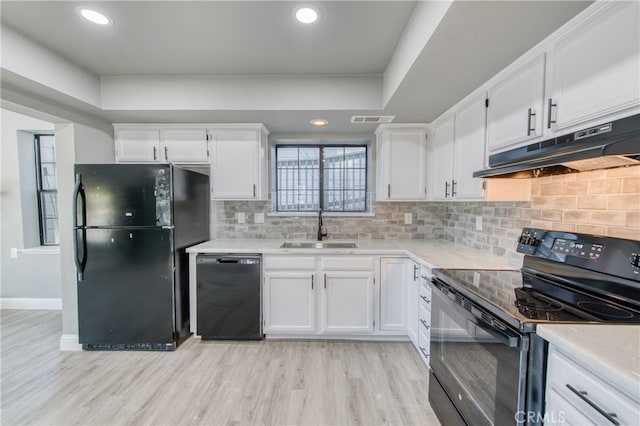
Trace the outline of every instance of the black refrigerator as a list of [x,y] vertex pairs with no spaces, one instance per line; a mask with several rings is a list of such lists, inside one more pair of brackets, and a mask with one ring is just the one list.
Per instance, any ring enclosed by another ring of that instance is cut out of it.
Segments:
[[209,239],[209,175],[166,164],[151,165],[131,164],[83,164],[75,166],[74,217],[74,237],[77,274],[79,341],[84,350],[172,350],[189,335],[189,280],[187,247]]

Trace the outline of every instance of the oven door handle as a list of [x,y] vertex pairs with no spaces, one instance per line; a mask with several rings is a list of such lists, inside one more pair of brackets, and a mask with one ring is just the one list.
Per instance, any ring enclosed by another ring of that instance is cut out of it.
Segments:
[[484,331],[491,335],[502,343],[506,346],[513,348],[519,347],[521,342],[521,335],[512,334],[505,330],[502,330],[497,327],[487,323],[481,318],[479,313],[474,312],[472,307],[472,313],[476,320],[472,320],[473,323]]
[[[453,307],[469,321],[498,340],[504,345],[513,348],[519,347],[524,343],[523,336],[517,333],[502,329],[495,325],[489,323],[483,318],[486,316],[493,318],[491,315],[483,314],[483,311],[475,307],[470,299],[463,296],[471,305],[470,309],[462,306],[456,302],[455,298],[456,290],[450,289],[448,285],[433,277],[432,281],[433,285],[432,288],[440,293],[444,303]],[[434,299],[434,303],[438,303]],[[432,309],[436,308],[433,305]]]

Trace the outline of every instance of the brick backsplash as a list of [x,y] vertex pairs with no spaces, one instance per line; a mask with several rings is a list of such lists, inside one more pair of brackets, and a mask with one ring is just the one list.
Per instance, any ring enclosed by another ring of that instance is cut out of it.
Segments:
[[[453,202],[373,203],[374,216],[354,217],[325,216],[324,221],[330,239],[443,239],[509,258],[515,262],[521,261],[521,255],[515,252],[516,241],[523,226],[593,234],[640,240],[640,166],[633,166],[539,178],[532,180],[532,197],[530,202]],[[270,216],[271,206],[270,202],[238,201],[219,201],[211,203],[216,215],[216,238],[249,238],[312,239],[316,237],[317,217]],[[254,224],[253,215],[260,212],[265,214],[265,224]],[[237,212],[245,212],[247,224],[237,224],[236,217]],[[404,213],[412,213],[413,225],[404,225]],[[482,231],[476,231],[476,216],[482,216]]]
[[[324,213],[323,221],[329,239],[443,239],[443,220],[444,206],[440,203],[425,203],[406,202],[402,203],[373,203],[373,216],[334,216]],[[317,216],[295,216],[271,215],[271,203],[267,201],[262,202],[250,201],[219,201],[211,203],[216,215],[216,238],[300,239],[315,239],[317,235]],[[261,224],[254,223],[255,213],[265,213],[265,223]],[[247,224],[237,224],[237,215],[240,211],[245,213]],[[403,222],[405,213],[412,213],[412,224],[407,225]]]

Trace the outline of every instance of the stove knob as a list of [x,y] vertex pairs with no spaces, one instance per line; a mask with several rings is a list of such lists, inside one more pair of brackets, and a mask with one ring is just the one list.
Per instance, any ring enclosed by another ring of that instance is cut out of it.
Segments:
[[634,267],[640,267],[640,254],[636,253],[632,253],[631,258],[631,265]]
[[530,246],[531,245],[535,247],[536,247],[540,245],[541,240],[536,238],[532,238],[530,242]]

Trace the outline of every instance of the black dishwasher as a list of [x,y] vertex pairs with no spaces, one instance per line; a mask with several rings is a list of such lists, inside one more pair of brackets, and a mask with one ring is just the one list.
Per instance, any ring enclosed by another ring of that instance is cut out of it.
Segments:
[[196,326],[198,335],[204,340],[220,339],[245,340],[257,340],[263,338],[261,312],[261,255],[228,255],[198,255],[196,260],[197,286],[196,296],[197,304]]

